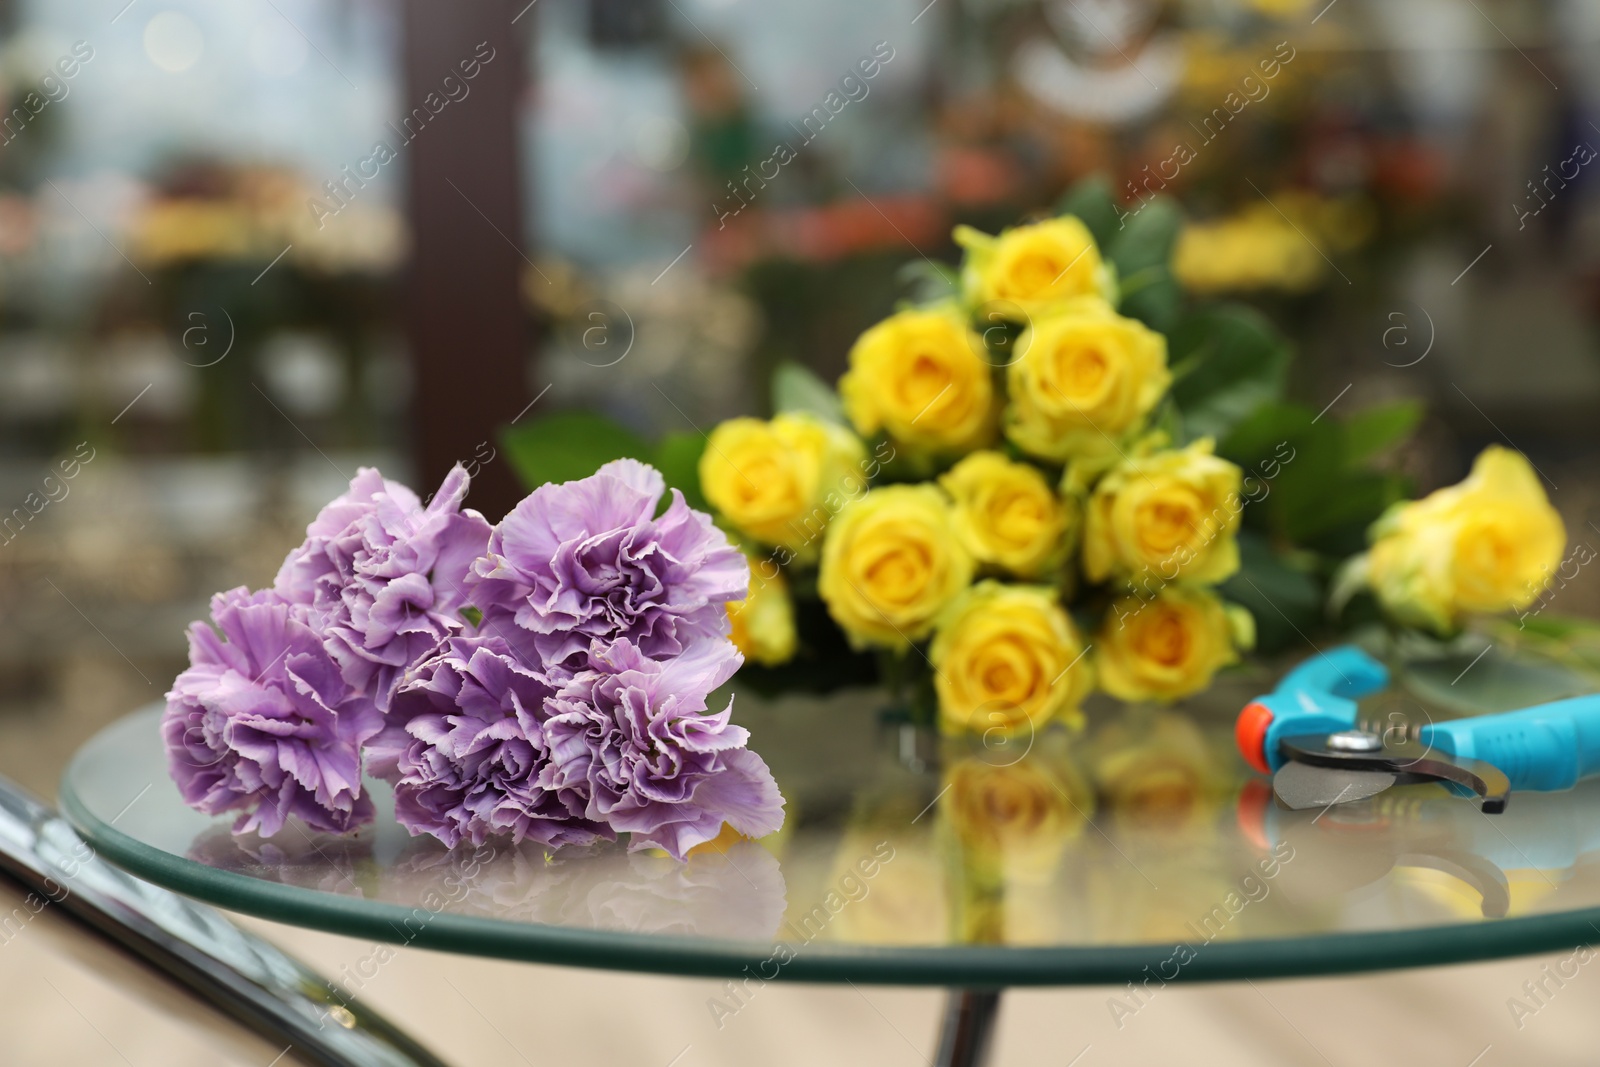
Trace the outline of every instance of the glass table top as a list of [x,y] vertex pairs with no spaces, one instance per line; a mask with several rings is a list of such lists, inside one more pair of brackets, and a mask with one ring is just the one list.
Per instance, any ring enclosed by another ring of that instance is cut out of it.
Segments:
[[[147,880],[242,913],[379,941],[521,960],[716,977],[970,986],[1147,982],[1298,975],[1434,964],[1544,951],[1594,940],[1600,930],[1600,779],[1561,794],[1515,793],[1505,814],[1490,816],[1438,785],[1412,785],[1321,812],[1284,810],[1233,749],[1232,718],[1246,700],[1271,688],[1275,675],[1259,667],[1224,678],[1203,696],[1170,710],[1091,702],[1083,732],[1056,727],[1010,741],[952,743],[898,721],[882,691],[764,699],[741,693],[734,707],[788,798],[786,829],[764,841],[733,840],[704,845],[685,863],[616,845],[554,851],[500,842],[449,850],[392,823],[386,786],[374,782],[378,824],[344,839],[291,825],[271,840],[230,835],[228,818],[212,819],[185,808],[166,773],[153,706],[110,725],[80,750],[62,781],[62,809],[96,851]],[[1362,703],[1369,721],[1416,724],[1462,711],[1449,682],[1467,658],[1411,666],[1391,690]],[[1494,652],[1479,663],[1502,707],[1571,695],[1594,684],[1576,675],[1519,672],[1521,665]]]

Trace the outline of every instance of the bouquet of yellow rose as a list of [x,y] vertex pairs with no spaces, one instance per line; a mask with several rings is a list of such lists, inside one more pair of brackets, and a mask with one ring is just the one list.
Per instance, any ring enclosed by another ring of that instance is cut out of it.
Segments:
[[1250,647],[1285,650],[1317,631],[1376,619],[1448,637],[1472,614],[1525,608],[1538,597],[1563,553],[1566,533],[1524,457],[1501,448],[1486,451],[1465,483],[1410,503],[1406,481],[1373,461],[1407,437],[1422,412],[1415,402],[1376,405],[1345,419],[1283,399],[1290,347],[1264,317],[1244,306],[1190,301],[1171,267],[1185,221],[1169,200],[1120,211],[1103,181],[1069,190],[1058,216],[989,234],[957,226],[958,270],[928,264],[911,299],[858,336],[836,390],[797,364],[777,368],[772,418],[731,418],[705,435],[670,435],[654,449],[602,420],[563,414],[506,433],[512,462],[533,482],[562,480],[562,454],[587,441],[574,470],[623,455],[649,460],[743,545],[753,575],[747,598],[730,606],[730,626],[753,684],[762,672],[781,687],[869,680],[915,685],[913,710],[934,706],[944,731],[1006,735],[1080,717],[1083,700],[1096,688],[1125,701],[1171,702],[1199,691]]
[[899,310],[864,332],[854,345],[836,399],[818,382],[805,389],[810,408],[724,422],[711,432],[698,464],[699,487],[717,515],[749,547],[753,573],[750,597],[733,610],[734,638],[751,661],[772,666],[798,649],[790,589],[812,587],[852,647],[924,658],[931,667],[940,724],[949,731],[1008,732],[1075,716],[1096,684],[1123,700],[1171,700],[1197,691],[1253,641],[1249,611],[1221,599],[1214,587],[1240,569],[1236,534],[1245,504],[1242,469],[1217,455],[1208,436],[1179,447],[1156,416],[1173,383],[1166,336],[1119,310],[1119,275],[1082,219],[1066,215],[989,236],[963,226],[955,237],[965,252],[957,292]]

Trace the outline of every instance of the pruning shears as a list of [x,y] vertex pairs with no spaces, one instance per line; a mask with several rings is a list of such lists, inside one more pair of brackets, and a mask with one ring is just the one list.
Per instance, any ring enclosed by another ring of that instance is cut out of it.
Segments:
[[1360,649],[1346,645],[1322,653],[1290,671],[1274,691],[1247,704],[1236,721],[1235,738],[1241,754],[1257,771],[1273,774],[1273,791],[1283,804],[1295,810],[1363,800],[1397,784],[1439,781],[1479,796],[1484,813],[1503,812],[1511,790],[1555,791],[1571,788],[1578,780],[1600,773],[1600,694],[1569,698],[1510,712],[1426,724],[1415,730],[1377,732],[1359,725],[1357,700],[1382,690],[1389,683],[1387,668]]

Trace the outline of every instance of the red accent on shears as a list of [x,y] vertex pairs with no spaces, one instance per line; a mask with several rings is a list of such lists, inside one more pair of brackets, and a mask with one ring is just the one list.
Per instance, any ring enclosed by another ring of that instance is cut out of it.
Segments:
[[1265,751],[1265,740],[1266,734],[1274,719],[1273,711],[1260,702],[1252,701],[1243,708],[1236,722],[1235,733],[1237,747],[1248,764],[1261,773],[1271,773]]
[[1238,795],[1235,812],[1238,827],[1244,837],[1262,851],[1268,851],[1273,847],[1266,835],[1266,814],[1272,801],[1271,787],[1263,780],[1253,778],[1246,782]]

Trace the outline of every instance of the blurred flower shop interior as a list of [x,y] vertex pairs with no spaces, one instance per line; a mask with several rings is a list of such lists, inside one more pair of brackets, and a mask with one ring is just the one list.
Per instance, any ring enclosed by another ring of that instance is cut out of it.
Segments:
[[[1257,683],[1400,603],[1418,630],[1453,631],[1453,606],[1383,586],[1385,556],[1359,556],[1390,506],[1472,478],[1522,480],[1501,506],[1532,516],[1549,500],[1565,530],[1556,578],[1503,604],[1490,632],[1600,678],[1600,582],[1586,565],[1600,545],[1600,1],[1552,0],[0,0],[0,773],[52,799],[71,754],[100,727],[158,700],[186,664],[185,631],[217,589],[270,587],[286,550],[361,466],[429,494],[458,462],[473,476],[468,504],[497,522],[529,489],[584,476],[609,459],[648,459],[750,550],[757,586],[733,627],[753,699],[792,691],[825,705],[830,687],[878,682],[918,704],[952,701],[850,590],[830,585],[828,546],[868,535],[868,508],[815,545],[820,530],[763,528],[722,462],[763,449],[840,449],[837,461],[906,485],[903,518],[916,521],[916,492],[964,500],[1007,478],[1083,481],[1083,514],[1031,517],[1071,546],[1085,589],[1119,573],[1115,459],[1084,467],[1032,445],[1044,402],[1006,347],[1047,337],[992,276],[1010,228],[1072,216],[1085,293],[1121,288],[1117,325],[1165,336],[1162,385],[1130,415],[1150,432],[1126,463],[1204,472],[1235,465],[1244,507],[1225,544],[1200,546],[1194,611],[1215,611],[1216,653],[1195,679],[1154,681],[1103,648],[1078,762],[1094,806],[1132,824],[1169,826],[1214,818],[1223,798],[1217,725],[1161,706],[1103,725],[1093,699],[1155,700]],[[900,411],[881,364],[894,330],[967,299],[995,382],[1006,381],[1017,410],[944,452],[915,447],[947,430],[941,377]],[[977,565],[1030,582],[1061,560],[1002,547]],[[17,1062],[119,1062],[91,1033],[81,1060],[44,1052]],[[818,446],[785,413],[850,439]],[[959,656],[955,627],[932,641],[933,660]],[[784,619],[763,615],[761,597],[786,596]]]

